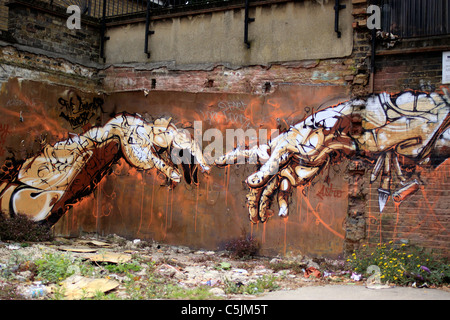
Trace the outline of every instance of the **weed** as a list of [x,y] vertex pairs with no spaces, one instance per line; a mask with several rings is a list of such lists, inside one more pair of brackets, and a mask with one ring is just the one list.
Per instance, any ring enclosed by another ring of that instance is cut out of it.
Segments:
[[4,215],[0,214],[0,239],[3,241],[9,240],[17,242],[22,242],[26,241],[35,242],[51,241],[53,237],[51,230],[46,226],[37,223],[33,221],[26,216],[20,214],[10,218],[6,218]]
[[227,279],[224,280],[225,287],[224,292],[230,294],[249,294],[254,295],[266,292],[267,291],[271,291],[275,290],[279,288],[279,286],[276,282],[277,277],[273,276],[264,276],[256,280],[256,282],[251,282],[245,285],[240,282],[234,282]]
[[75,273],[76,269],[72,267],[74,261],[68,256],[63,254],[57,253],[44,253],[43,257],[35,261],[37,268],[37,278],[47,282],[58,282],[67,278]]
[[135,277],[131,274],[128,274],[128,279],[125,283],[126,292],[129,299],[136,300],[161,299],[181,299],[198,300],[213,299],[217,298],[213,294],[209,292],[210,287],[206,286],[202,286],[194,288],[190,288],[181,286],[172,279],[168,279],[156,273],[154,273],[150,270],[146,277]]
[[21,294],[17,292],[17,286],[13,284],[9,283],[4,283],[0,282],[0,300],[24,300],[25,298]]
[[89,298],[82,298],[82,300],[119,300],[119,297],[114,293],[108,293],[108,294],[101,291],[96,291],[94,294],[94,296]]
[[143,268],[141,266],[135,263],[120,263],[118,264],[105,264],[104,267],[107,270],[111,273],[127,273],[131,271],[139,271]]
[[281,261],[279,262],[269,263],[269,267],[276,272],[283,270],[290,270],[296,274],[303,274],[304,272],[307,267],[307,265],[302,263],[290,262]]
[[450,265],[445,261],[422,249],[414,246],[409,247],[404,244],[400,245],[396,245],[391,242],[384,244],[377,244],[375,247],[364,245],[353,253],[347,260],[347,262],[353,271],[368,276],[367,271],[370,265],[377,266],[380,270],[380,281],[404,285],[415,283],[426,283],[430,285],[441,285],[450,283]]
[[216,270],[227,270],[231,269],[231,264],[227,262],[222,262],[220,263],[216,266],[215,267]]
[[230,252],[233,257],[243,259],[248,259],[254,256],[258,253],[259,249],[259,245],[257,241],[250,236],[243,237],[236,239],[234,239],[226,243],[225,249]]
[[215,298],[215,296],[208,290],[212,289],[208,286],[201,286],[194,288],[185,288],[175,284],[167,285],[165,294],[164,298],[169,299],[197,300],[205,300]]

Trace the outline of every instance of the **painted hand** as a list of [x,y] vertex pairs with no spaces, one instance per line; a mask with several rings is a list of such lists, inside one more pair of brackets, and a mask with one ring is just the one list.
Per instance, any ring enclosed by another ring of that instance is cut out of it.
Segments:
[[[124,114],[120,114],[108,122],[105,126],[99,128],[95,128],[84,134],[91,139],[97,140],[102,137],[107,136],[118,137],[126,160],[134,167],[145,170],[155,168],[161,172],[171,181],[177,183],[181,181],[182,174],[177,166],[180,165],[186,170],[184,175],[188,183],[197,181],[196,177],[198,165],[204,173],[210,172],[210,167],[208,166],[199,146],[191,137],[190,133],[186,130],[179,129],[168,119],[161,118],[156,120],[152,123],[146,121],[140,117]],[[180,158],[180,152],[184,155]]]
[[354,143],[347,133],[350,128],[349,121],[347,114],[350,108],[348,105],[341,105],[335,108],[331,108],[320,111],[282,133],[266,145],[256,146],[248,150],[235,149],[216,160],[215,164],[219,167],[235,163],[239,159],[254,159],[260,168],[246,179],[249,190],[247,197],[248,208],[251,221],[255,223],[259,221],[265,222],[268,217],[268,212],[273,196],[277,194],[279,210],[279,216],[288,216],[288,204],[292,188],[306,184],[314,178],[329,161],[331,153],[335,156],[342,153],[351,153],[355,151]]

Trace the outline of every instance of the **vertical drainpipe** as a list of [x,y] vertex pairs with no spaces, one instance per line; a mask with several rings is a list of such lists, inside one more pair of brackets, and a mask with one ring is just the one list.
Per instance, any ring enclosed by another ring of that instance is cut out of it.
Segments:
[[145,39],[145,46],[144,51],[147,56],[147,58],[150,58],[149,43],[149,36],[155,33],[154,31],[149,30],[150,26],[150,14],[151,4],[150,0],[147,0],[146,15],[146,20]]
[[105,56],[105,41],[110,39],[108,38],[110,37],[106,37],[106,5],[107,1],[105,0],[103,0],[103,11],[102,16],[101,35],[101,40],[100,47],[101,45],[100,52],[100,58],[103,59],[104,63],[106,61]]
[[376,30],[374,27],[371,31],[372,38],[371,41],[371,57],[370,76],[370,93],[373,93],[374,91],[374,85],[375,67],[375,63],[376,43]]

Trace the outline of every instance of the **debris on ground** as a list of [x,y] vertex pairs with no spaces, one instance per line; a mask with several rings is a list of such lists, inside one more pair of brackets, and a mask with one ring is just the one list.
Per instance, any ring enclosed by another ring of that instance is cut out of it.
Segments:
[[[268,291],[296,289],[305,286],[348,283],[364,285],[360,279],[355,279],[349,271],[343,269],[344,263],[340,260],[317,260],[298,255],[282,257],[254,257],[242,260],[225,251],[195,250],[182,246],[174,246],[137,239],[130,241],[115,235],[101,238],[97,236],[71,239],[57,237],[53,242],[20,244],[0,242],[0,300],[11,299],[175,299],[247,299]],[[44,266],[55,270],[43,270]]]

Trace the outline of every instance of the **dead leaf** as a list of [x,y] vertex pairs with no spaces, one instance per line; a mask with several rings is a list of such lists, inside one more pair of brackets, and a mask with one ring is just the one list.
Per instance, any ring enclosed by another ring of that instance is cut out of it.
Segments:
[[73,275],[62,282],[61,283],[65,297],[69,299],[74,300],[84,298],[89,298],[94,296],[98,292],[106,293],[118,287],[119,286],[119,282],[109,279],[96,279],[88,278],[81,276],[77,275]]

